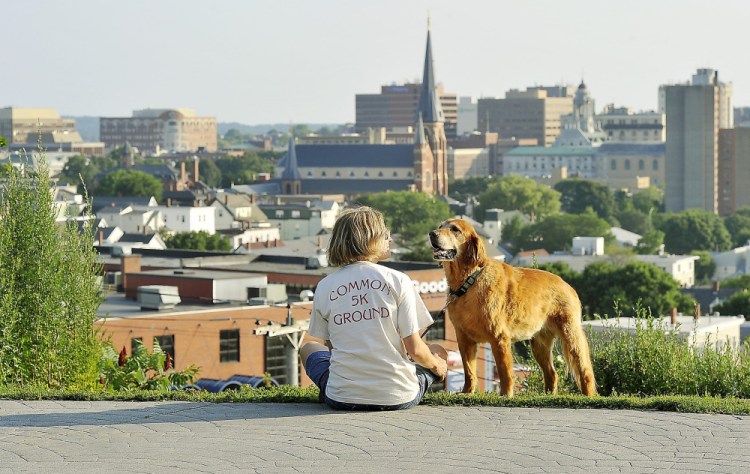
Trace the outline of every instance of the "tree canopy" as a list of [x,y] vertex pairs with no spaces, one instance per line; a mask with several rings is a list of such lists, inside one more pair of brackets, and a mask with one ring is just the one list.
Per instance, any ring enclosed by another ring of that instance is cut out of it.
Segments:
[[478,196],[479,204],[474,211],[474,218],[482,222],[486,209],[498,208],[506,210],[518,210],[527,215],[534,221],[559,212],[560,208],[560,193],[544,185],[537,185],[534,180],[516,175],[511,175],[502,178],[495,182],[490,183],[486,191]]
[[74,155],[69,158],[59,175],[59,179],[63,182],[73,183],[77,184],[78,192],[83,194],[84,188],[90,191],[93,189],[94,179],[96,175],[102,171],[111,169],[117,166],[117,160],[110,157],[95,157],[97,156],[88,157],[80,155]]
[[199,166],[200,180],[208,186],[214,188],[221,186],[222,180],[222,172],[214,161],[210,159],[204,159],[199,162]]
[[362,196],[357,200],[361,204],[369,206],[382,212],[387,224],[393,233],[400,234],[405,243],[420,240],[425,240],[429,231],[435,228],[444,220],[452,216],[449,206],[444,202],[434,197],[425,194],[406,191],[387,191],[387,192]]
[[221,173],[221,183],[222,187],[229,187],[233,184],[249,184],[256,181],[260,173],[273,173],[274,165],[275,160],[262,156],[258,153],[248,152],[239,157],[226,156],[216,161],[216,165]]
[[549,252],[567,250],[571,249],[573,237],[581,236],[594,237],[605,237],[606,242],[612,240],[609,224],[592,213],[578,215],[566,214],[556,214],[522,228],[519,240],[516,244],[518,248],[527,250],[543,248]]
[[119,169],[105,176],[96,188],[95,192],[97,195],[120,196],[136,196],[147,197],[154,196],[158,202],[161,200],[163,189],[161,181],[153,176],[141,171],[123,169]]
[[750,321],[750,292],[745,289],[732,295],[723,302],[713,308],[713,309],[721,314],[728,315],[744,315],[746,320]]
[[179,232],[171,236],[166,237],[164,240],[168,248],[200,250],[217,251],[232,251],[232,245],[230,240],[218,234],[210,234],[205,231],[195,231],[191,232]]
[[665,250],[670,253],[677,254],[687,254],[695,250],[722,251],[731,248],[732,244],[731,237],[725,226],[721,217],[708,211],[692,209],[681,212],[661,214],[654,216],[654,226],[665,234],[664,238]]
[[462,202],[466,200],[469,197],[475,197],[486,191],[490,183],[496,182],[500,179],[489,176],[476,176],[462,179],[458,179],[454,180],[449,183],[449,194],[452,198]]
[[591,208],[601,219],[609,219],[616,209],[614,197],[612,193],[608,187],[590,180],[578,179],[567,179],[557,183],[553,188],[560,193],[560,199],[562,211],[573,214],[582,214],[587,208]]
[[546,270],[559,275],[575,288],[582,302],[584,314],[590,317],[596,315],[613,317],[618,314],[624,316],[634,316],[637,308],[648,308],[653,316],[665,315],[673,306],[686,312],[692,309],[694,300],[680,292],[678,283],[667,273],[655,266],[644,262],[631,261],[622,265],[616,265],[606,262],[598,262],[587,266],[582,273],[573,272],[567,265],[545,266]]
[[730,234],[731,235],[733,247],[737,247],[747,245],[750,240],[750,208],[740,208],[734,215],[726,217],[724,220],[725,226]]

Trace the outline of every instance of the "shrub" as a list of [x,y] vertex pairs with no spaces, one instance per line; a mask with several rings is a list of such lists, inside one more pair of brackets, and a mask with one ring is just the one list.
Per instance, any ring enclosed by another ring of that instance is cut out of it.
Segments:
[[169,354],[163,352],[156,339],[154,339],[154,351],[150,354],[139,340],[131,357],[126,357],[124,347],[122,352],[118,353],[110,345],[104,346],[104,352],[100,360],[100,382],[105,388],[113,390],[168,390],[174,388],[182,388],[193,381],[199,370],[197,366],[191,365],[180,372],[171,367]]
[[30,173],[32,159],[28,156],[21,170],[11,166],[6,170],[0,202],[0,386],[15,385],[19,386],[40,385],[52,387],[85,387],[94,385],[97,373],[96,368],[101,346],[94,328],[96,313],[101,302],[99,276],[102,267],[93,246],[94,235],[90,213],[79,234],[78,222],[70,219],[57,223],[57,211],[53,205],[48,169],[42,152],[34,171]]

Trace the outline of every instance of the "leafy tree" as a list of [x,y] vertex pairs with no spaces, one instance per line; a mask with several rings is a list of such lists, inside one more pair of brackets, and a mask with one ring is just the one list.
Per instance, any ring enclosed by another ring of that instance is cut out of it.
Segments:
[[692,251],[690,255],[700,256],[699,260],[695,261],[694,265],[696,284],[707,284],[711,282],[717,266],[707,251]]
[[615,214],[616,219],[619,221],[621,227],[629,231],[642,235],[652,228],[653,226],[648,215],[636,210],[628,210],[624,211],[620,211]]
[[452,198],[462,202],[468,198],[473,196],[475,197],[486,191],[490,183],[497,182],[499,178],[494,178],[490,176],[477,176],[454,180],[449,183],[449,194]]
[[652,228],[644,233],[638,242],[635,249],[638,254],[645,255],[656,254],[664,243],[664,232]]
[[723,287],[727,288],[750,289],[750,274],[743,274],[728,278],[723,281],[722,284]]
[[723,302],[715,306],[713,309],[721,314],[728,315],[744,315],[746,320],[750,321],[750,291],[745,289],[732,295]]
[[106,175],[95,189],[96,194],[100,195],[119,196],[134,196],[147,197],[154,196],[158,202],[161,200],[163,189],[162,183],[155,177],[144,172],[133,170],[120,169]]
[[77,183],[78,187],[78,192],[82,194],[87,190],[92,190],[95,176],[102,171],[117,167],[117,161],[108,157],[88,157],[80,155],[76,155],[69,158],[59,176],[60,181],[66,181],[70,183]]
[[205,231],[194,231],[190,232],[179,232],[171,236],[165,238],[165,244],[170,248],[216,251],[228,251],[232,250],[232,245],[230,240],[218,234],[210,234]]
[[101,301],[99,277],[102,267],[92,243],[94,239],[91,214],[79,234],[77,222],[71,220],[61,227],[56,221],[57,215],[51,197],[49,172],[43,152],[35,173],[26,175],[13,167],[5,178],[0,204],[0,386],[14,385],[83,388],[94,386],[98,374],[97,363],[101,350],[101,344],[94,326]]
[[527,225],[520,216],[514,214],[501,228],[501,241],[510,243],[515,247],[517,247],[523,234],[523,230]]
[[733,246],[738,247],[746,245],[750,240],[750,208],[743,208],[738,210],[736,214],[725,218],[724,222],[727,229],[731,236]]
[[0,137],[0,148],[7,146],[7,140],[1,134]]
[[663,209],[663,193],[661,189],[651,186],[651,187],[633,194],[632,199],[634,208],[646,214],[650,214],[652,212],[661,212]]
[[432,250],[426,241],[417,241],[408,248],[408,251],[402,254],[399,259],[403,261],[422,262],[431,262],[434,260]]
[[550,272],[559,276],[574,288],[579,285],[580,273],[572,269],[567,263],[560,261],[556,262],[538,265],[538,269]]
[[721,218],[711,212],[694,209],[675,213],[659,214],[655,220],[655,227],[665,233],[664,242],[666,251],[675,254],[686,254],[694,250],[720,251],[730,249],[732,244],[731,238]]
[[673,306],[688,312],[694,303],[691,298],[686,298],[679,290],[679,285],[670,275],[657,267],[647,263],[634,261],[622,266],[617,266],[604,262],[591,264],[584,269],[576,287],[583,304],[588,310],[588,314],[615,315],[615,308],[625,316],[634,316],[638,306],[649,309],[653,316],[665,315]]
[[591,213],[578,215],[564,214],[551,215],[543,220],[523,228],[518,244],[520,249],[534,249],[543,248],[550,252],[570,249],[572,245],[572,239],[577,236],[604,237],[607,242],[613,238],[609,230],[611,226],[604,220]]
[[248,152],[239,157],[233,157],[229,156],[219,159],[215,163],[221,172],[221,186],[227,188],[234,184],[249,184],[256,181],[258,174],[263,173],[273,173],[274,161],[270,159],[253,152]]
[[404,243],[424,240],[425,236],[441,222],[452,215],[449,206],[444,202],[426,194],[406,191],[387,191],[387,192],[362,196],[359,200],[360,204],[367,205],[382,212],[387,224],[391,228],[392,232],[400,235]]
[[613,194],[607,186],[589,180],[579,179],[567,179],[555,184],[554,189],[560,193],[561,209],[565,212],[573,214],[580,214],[590,207],[602,219],[609,219],[613,214],[615,210],[615,202]]
[[474,218],[480,221],[484,220],[484,214],[487,209],[498,208],[506,210],[518,210],[531,217],[532,222],[550,215],[557,213],[560,209],[559,193],[543,185],[537,185],[534,180],[516,175],[510,175],[490,184],[487,190],[479,195],[479,204],[474,211]]
[[205,159],[199,162],[200,181],[201,181],[211,188],[215,188],[220,187],[222,180],[222,172],[213,160]]

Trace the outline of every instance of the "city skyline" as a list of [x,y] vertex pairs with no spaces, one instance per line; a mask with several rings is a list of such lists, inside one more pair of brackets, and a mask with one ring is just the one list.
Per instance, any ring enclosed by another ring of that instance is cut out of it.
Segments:
[[134,109],[191,107],[199,116],[216,116],[219,122],[264,123],[353,123],[355,94],[379,93],[381,85],[420,81],[429,15],[436,76],[445,89],[461,96],[502,97],[508,89],[538,85],[577,84],[584,79],[599,109],[609,102],[643,111],[657,109],[658,85],[688,81],[697,68],[716,68],[720,80],[734,83],[734,105],[750,105],[750,67],[740,53],[744,23],[750,16],[750,5],[738,0],[723,1],[720,8],[708,8],[704,2],[682,1],[647,2],[640,0],[614,5],[593,1],[514,3],[471,0],[460,3],[438,0],[429,1],[354,3],[341,0],[268,2],[227,1],[214,3],[136,0],[122,3],[81,0],[72,4],[41,0],[6,5],[5,37],[15,39],[4,55],[6,70],[0,82],[0,107],[50,107],[72,116],[130,116]]

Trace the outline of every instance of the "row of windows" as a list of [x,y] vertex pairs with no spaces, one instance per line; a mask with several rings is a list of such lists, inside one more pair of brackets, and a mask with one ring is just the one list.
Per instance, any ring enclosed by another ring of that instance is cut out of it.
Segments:
[[[230,330],[221,330],[219,334],[220,343],[219,358],[220,362],[240,362],[240,333],[239,329],[232,329]],[[163,352],[169,354],[173,367],[175,363],[175,335],[154,336],[154,342],[158,344]],[[131,338],[131,355],[135,352],[138,346],[143,344],[142,337]]]
[[[324,170],[320,172],[320,177],[326,177],[328,176],[327,172]],[[383,178],[385,177],[384,172],[380,171],[377,173],[377,177]],[[307,177],[314,177],[314,172],[308,169]],[[409,171],[405,174],[406,178],[410,178],[413,176],[412,171]],[[363,177],[370,177],[370,172],[364,170]],[[350,171],[348,177],[356,177],[355,171]],[[398,178],[399,176],[398,172],[394,171],[392,175],[393,178]],[[339,171],[335,171],[335,177],[341,177],[342,173]]]
[[[631,162],[628,158],[623,161],[623,169],[627,171],[631,169]],[[652,163],[652,171],[659,171],[659,160],[654,159]],[[638,162],[638,170],[641,171],[645,170],[645,161],[641,158]],[[617,170],[617,160],[611,160],[610,165],[610,169],[613,171]]]

